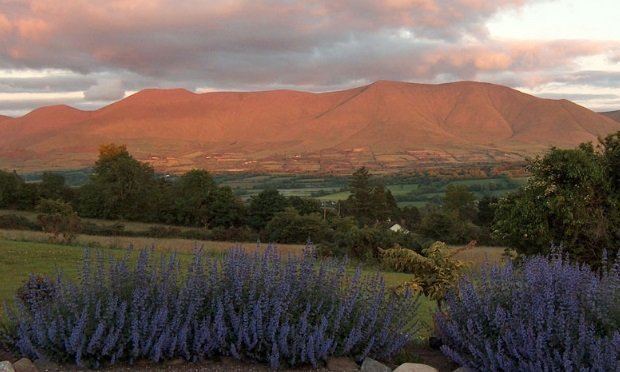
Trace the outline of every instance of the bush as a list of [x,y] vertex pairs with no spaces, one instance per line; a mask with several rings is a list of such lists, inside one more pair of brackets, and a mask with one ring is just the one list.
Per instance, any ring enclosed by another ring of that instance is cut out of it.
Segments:
[[111,236],[117,236],[130,235],[125,229],[125,225],[119,222],[114,223],[109,225],[101,225],[91,222],[83,221],[81,226],[81,230],[84,234],[88,235]]
[[25,217],[13,214],[8,214],[6,215],[0,215],[0,228],[4,229],[27,230],[40,230],[41,228],[37,223],[33,222]]
[[461,251],[470,247],[469,246],[458,249],[448,254],[448,248],[445,243],[437,241],[432,244],[427,248],[422,250],[422,255],[412,250],[398,247],[380,251],[381,264],[385,268],[389,270],[414,274],[415,278],[411,281],[403,283],[400,288],[408,288],[422,292],[427,296],[433,299],[441,302],[447,291],[455,286],[462,272],[465,267],[465,263],[451,258]]
[[418,243],[419,235],[408,233],[395,232],[386,228],[378,227],[380,228],[368,227],[360,228],[354,225],[350,225],[346,219],[343,219],[342,223],[334,226],[335,230],[321,244],[320,253],[325,256],[334,256],[338,257],[347,256],[355,258],[364,261],[376,261],[379,257],[379,250],[382,248],[388,248],[397,245],[408,248],[419,250],[422,246]]
[[80,282],[74,283],[57,276],[53,291],[39,292],[52,297],[45,301],[29,300],[16,302],[17,311],[8,311],[4,334],[0,330],[0,339],[6,339],[20,354],[34,358],[44,357],[57,361],[68,361],[96,367],[121,361],[133,362],[144,357],[156,362],[179,357],[195,361],[224,355],[270,363],[271,367],[309,363],[316,366],[330,356],[348,355],[360,360],[370,355],[376,358],[388,358],[404,346],[418,330],[417,322],[411,320],[417,310],[418,299],[409,295],[400,297],[387,293],[381,275],[364,277],[359,269],[353,277],[347,276],[344,264],[317,262],[311,249],[307,249],[302,257],[289,257],[284,261],[271,246],[264,253],[248,254],[239,248],[230,249],[221,260],[207,258],[200,252],[196,253],[187,273],[181,272],[179,260],[174,255],[156,261],[152,259],[152,250],[142,250],[135,265],[130,268],[130,255],[120,260],[109,259],[109,267],[102,255],[91,260],[87,250]]
[[42,199],[36,208],[40,214],[36,217],[44,231],[50,233],[52,240],[57,241],[61,235],[62,239],[66,243],[73,241],[77,233],[81,232],[81,220],[70,204],[60,200]]
[[573,370],[616,371],[620,370],[620,261],[599,276],[587,266],[578,266],[559,256],[544,257],[538,256],[525,259],[519,269],[512,264],[486,267],[480,277],[468,278],[459,284],[458,291],[447,295],[447,311],[436,314],[436,323],[444,344],[441,350],[458,364],[481,370],[526,371],[569,371]]
[[609,135],[596,149],[592,144],[581,144],[577,149],[551,149],[543,156],[531,160],[528,167],[531,176],[524,187],[517,192],[500,199],[496,207],[493,228],[493,237],[503,244],[515,249],[521,255],[549,254],[552,246],[561,246],[576,261],[593,265],[598,265],[605,251],[614,256],[620,246],[620,183],[616,182],[620,173],[617,166],[620,155],[620,134]]
[[268,241],[282,243],[303,243],[309,240],[314,241],[322,241],[327,233],[328,225],[319,214],[314,213],[305,215],[300,215],[298,211],[292,208],[287,208],[282,212],[276,213],[272,219],[267,224],[265,228],[265,233]]

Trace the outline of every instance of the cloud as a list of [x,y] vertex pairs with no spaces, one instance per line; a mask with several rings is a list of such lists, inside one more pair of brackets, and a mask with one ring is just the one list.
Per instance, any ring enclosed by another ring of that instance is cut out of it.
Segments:
[[367,48],[377,34],[389,36],[405,30],[416,39],[459,41],[465,37],[477,39],[486,38],[485,21],[500,10],[514,8],[533,1],[519,0],[476,1],[468,0],[389,0],[384,2],[372,0],[322,0],[318,1],[262,0],[183,1],[161,0],[143,1],[129,0],[56,2],[44,0],[24,0],[17,6],[9,7],[3,16],[10,24],[4,27],[11,31],[0,37],[0,42],[4,47],[0,59],[8,67],[67,68],[85,73],[113,68],[129,70],[143,75],[176,77],[190,70],[201,70],[209,75],[211,66],[223,58],[241,58],[248,64],[272,63],[276,57],[294,61],[313,53],[321,54],[340,45],[353,42]]
[[[42,0],[0,0],[0,69],[60,69],[69,73],[59,77],[3,78],[0,73],[0,92],[40,91],[82,91],[85,102],[108,102],[122,97],[125,90],[136,90],[148,87],[172,87],[246,90],[284,87],[320,91],[338,89],[382,79],[434,82],[465,79],[484,80],[518,86],[534,87],[556,79],[564,79],[578,68],[576,61],[583,57],[605,55],[611,61],[620,57],[620,41],[564,40],[497,40],[490,35],[485,24],[500,12],[516,10],[547,0],[309,0],[111,0],[103,2],[84,0],[65,2]],[[601,84],[606,84],[605,77],[597,77]]]
[[87,89],[84,93],[84,99],[88,101],[109,101],[121,99],[125,96],[125,91],[122,80],[117,79],[110,79],[106,80],[100,81],[97,84],[93,85]]

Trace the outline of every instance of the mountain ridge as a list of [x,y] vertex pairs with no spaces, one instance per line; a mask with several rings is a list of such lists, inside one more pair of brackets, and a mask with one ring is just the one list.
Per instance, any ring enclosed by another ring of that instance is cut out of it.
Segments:
[[550,146],[569,147],[585,141],[595,141],[598,136],[620,130],[620,123],[569,101],[538,98],[501,85],[468,81],[439,84],[422,84],[382,80],[365,86],[337,91],[317,93],[292,90],[270,90],[254,92],[212,92],[196,93],[183,89],[146,89],[97,110],[85,111],[62,105],[43,107],[17,118],[0,119],[0,165],[31,169],[82,165],[94,161],[99,145],[110,142],[123,143],[140,159],[151,161],[157,168],[174,171],[197,167],[215,170],[280,171],[339,171],[362,165],[391,170],[414,168],[423,164],[504,162],[514,161],[539,152]]
[[601,114],[606,116],[618,122],[620,122],[620,110],[617,110],[615,111],[601,112]]

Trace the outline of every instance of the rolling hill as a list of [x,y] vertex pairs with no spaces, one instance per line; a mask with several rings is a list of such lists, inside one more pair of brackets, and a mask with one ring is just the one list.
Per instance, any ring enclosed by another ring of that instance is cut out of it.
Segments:
[[618,122],[620,122],[620,110],[616,110],[618,111],[602,112],[601,114],[613,119]]
[[100,144],[113,142],[126,144],[132,153],[162,170],[181,171],[196,167],[219,171],[346,171],[360,165],[393,170],[436,164],[487,163],[521,160],[523,156],[539,152],[550,146],[570,147],[620,129],[620,123],[566,100],[541,99],[504,86],[474,82],[461,82],[433,85],[386,81],[379,81],[369,85],[337,92],[315,93],[285,90],[254,92],[213,92],[198,94],[181,89],[147,89],[95,111],[83,111],[67,106],[54,106],[39,108],[22,117],[0,119],[0,166],[25,170],[80,167],[93,164]]

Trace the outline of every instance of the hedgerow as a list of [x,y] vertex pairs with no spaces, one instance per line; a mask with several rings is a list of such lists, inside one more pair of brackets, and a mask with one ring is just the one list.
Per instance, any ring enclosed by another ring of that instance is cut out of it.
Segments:
[[54,278],[32,277],[20,292],[14,309],[8,311],[8,321],[0,335],[17,353],[33,358],[43,358],[95,367],[147,358],[155,362],[180,357],[192,362],[224,356],[269,363],[274,368],[304,364],[319,365],[330,356],[351,356],[360,360],[370,355],[376,358],[388,358],[402,348],[418,331],[418,324],[412,320],[418,308],[417,298],[410,295],[396,296],[387,291],[380,275],[364,276],[359,269],[352,275],[347,273],[345,263],[318,261],[310,246],[301,257],[281,257],[275,248],[270,247],[263,253],[250,254],[239,248],[233,248],[220,259],[210,258],[198,250],[186,271],[176,256],[154,258],[152,250],[141,250],[136,261],[129,252],[123,259],[106,258],[100,252],[93,257],[85,250],[84,265],[78,282],[69,281],[61,274]]

